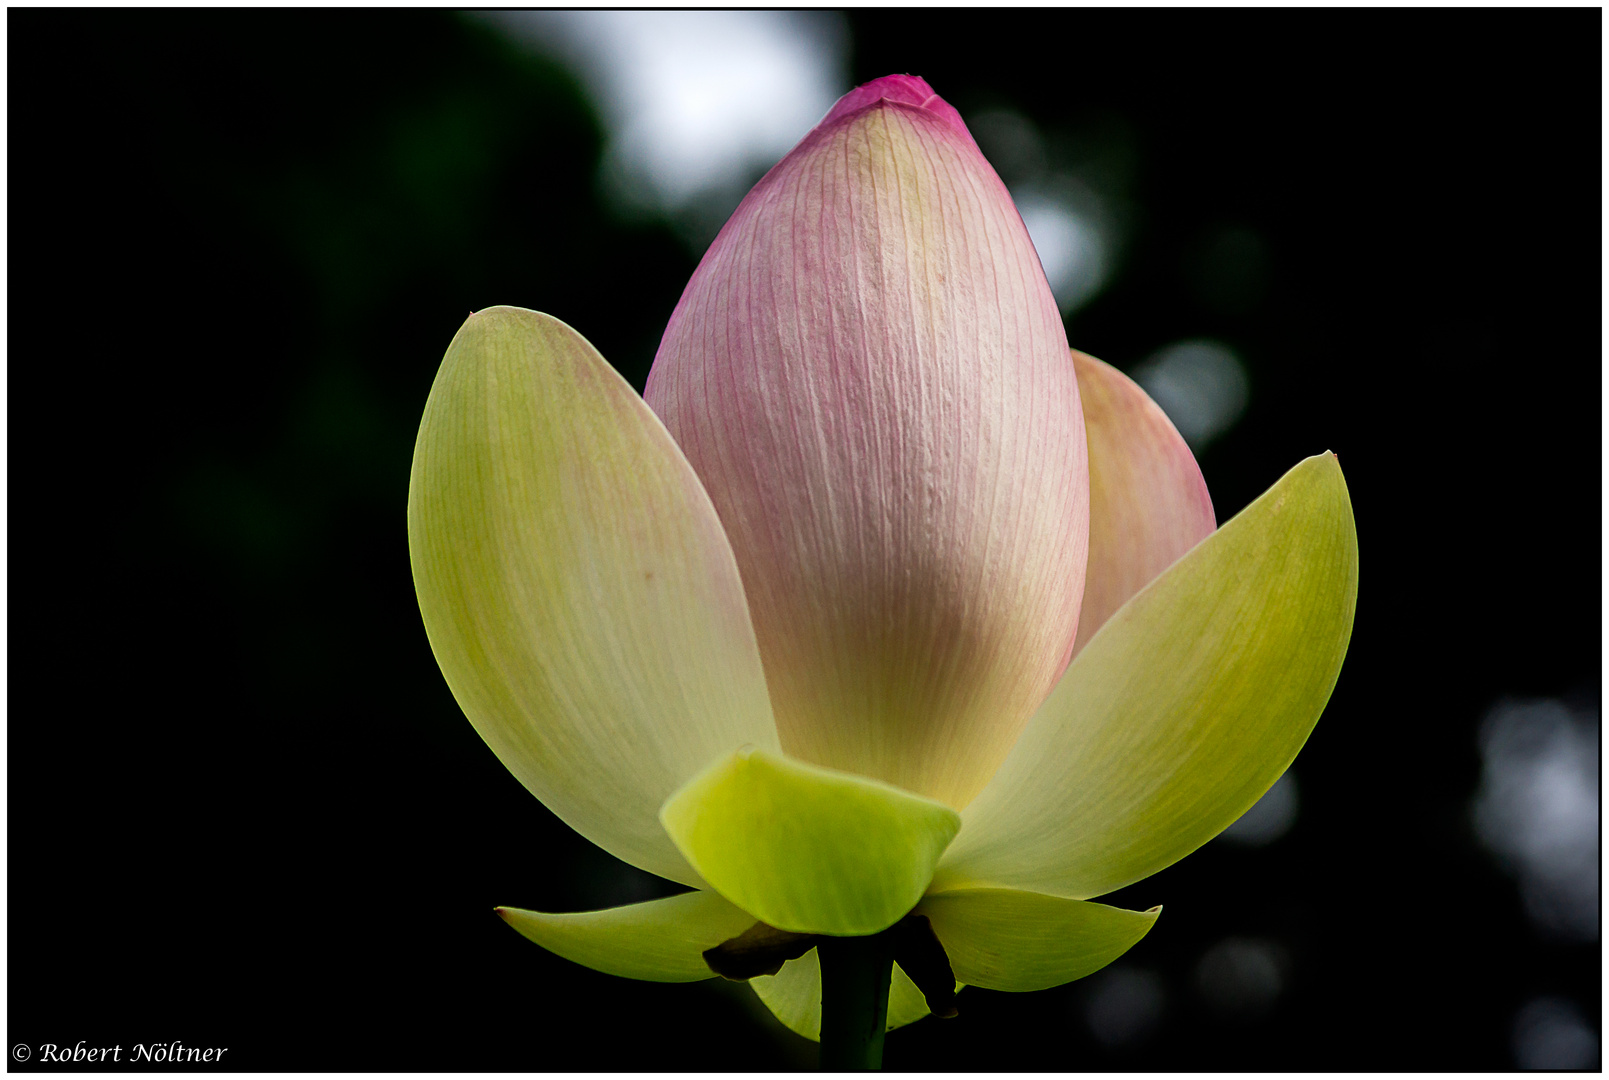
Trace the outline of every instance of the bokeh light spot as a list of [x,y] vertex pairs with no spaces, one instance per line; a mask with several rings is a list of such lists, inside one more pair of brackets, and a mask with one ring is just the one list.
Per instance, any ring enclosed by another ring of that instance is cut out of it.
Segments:
[[1596,711],[1576,711],[1555,698],[1529,701],[1504,700],[1493,707],[1481,725],[1479,738],[1483,764],[1481,783],[1471,809],[1478,838],[1520,882],[1526,912],[1536,926],[1548,934],[1570,940],[1593,941],[1599,937],[1599,718]]
[[688,239],[708,242],[751,184],[815,125],[849,86],[846,63],[848,33],[842,16],[834,12],[728,11],[490,11],[482,16],[527,48],[556,57],[574,70],[598,105],[609,134],[602,167],[605,192],[628,208],[668,214],[692,225]]
[[1218,341],[1188,340],[1172,344],[1155,353],[1136,368],[1132,376],[1162,408],[1193,450],[1198,452],[1231,427],[1241,417],[1249,400],[1249,383],[1242,363],[1234,351]]
[[1294,824],[1299,810],[1299,793],[1294,775],[1288,770],[1250,809],[1220,834],[1222,838],[1233,843],[1248,846],[1264,846],[1285,835]]
[[1196,987],[1201,996],[1214,1011],[1230,1019],[1248,1021],[1259,1019],[1270,1011],[1284,989],[1289,960],[1286,950],[1276,942],[1251,938],[1227,938],[1210,948],[1197,965],[1195,976]]
[[1599,1039],[1579,1010],[1569,1001],[1555,997],[1540,997],[1529,1002],[1517,1014],[1513,1025],[1512,1046],[1516,1062],[1521,1069],[1594,1070],[1601,1068]]
[[1010,191],[1037,252],[1052,291],[1064,316],[1086,305],[1109,282],[1117,240],[1117,227],[1103,200],[1083,178],[1073,173],[1052,171],[1050,147],[1036,123],[1016,110],[995,107],[967,117],[968,125],[980,147]]
[[1097,1041],[1110,1048],[1134,1045],[1158,1027],[1165,1009],[1167,996],[1162,978],[1153,971],[1120,963],[1107,968],[1089,981],[1083,1012],[1086,1024]]
[[1030,192],[1016,198],[1017,206],[1040,259],[1052,291],[1064,315],[1081,307],[1097,293],[1105,282],[1109,271],[1109,241],[1094,215],[1080,213],[1071,202],[1046,193]]

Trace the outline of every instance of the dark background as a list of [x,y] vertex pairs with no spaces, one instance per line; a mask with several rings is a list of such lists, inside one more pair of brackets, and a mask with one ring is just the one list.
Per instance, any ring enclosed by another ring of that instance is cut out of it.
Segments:
[[[503,769],[460,715],[433,661],[413,602],[403,513],[414,431],[443,349],[468,311],[503,302],[551,311],[578,328],[639,387],[695,257],[664,224],[622,224],[595,194],[601,127],[577,81],[478,24],[442,13],[9,10],[9,1042],[228,1046],[230,1069],[720,1069],[810,1066],[815,1046],[784,1031],[738,984],[645,985],[581,969],[521,940],[491,913],[494,903],[563,911],[642,899],[656,888],[561,826]],[[1114,898],[1128,907],[1167,903],[1166,916],[1126,960],[1161,975],[1168,1005],[1150,1036],[1119,1050],[1100,1044],[1082,1021],[1085,984],[1019,996],[967,989],[955,1021],[925,1020],[888,1038],[886,1065],[914,1069],[1509,1069],[1515,1010],[1542,994],[1600,1015],[1600,945],[1553,941],[1526,920],[1518,889],[1471,831],[1481,715],[1502,696],[1561,696],[1595,710],[1600,689],[1600,12],[1130,11],[851,14],[853,81],[904,70],[921,75],[963,112],[1009,104],[1052,131],[1116,133],[1132,218],[1123,259],[1106,290],[1069,321],[1072,344],[1124,367],[1176,338],[1210,336],[1233,344],[1251,374],[1250,410],[1200,460],[1222,521],[1309,453],[1337,450],[1354,499],[1362,563],[1356,633],[1332,703],[1299,761],[1302,812],[1290,834],[1260,850],[1217,843]],[[1229,934],[1278,940],[1290,963],[1281,997],[1257,1017],[1221,1016],[1191,989],[1202,953]],[[1250,298],[1226,304],[1200,266],[1201,239],[1227,227],[1255,232],[1269,256]]]

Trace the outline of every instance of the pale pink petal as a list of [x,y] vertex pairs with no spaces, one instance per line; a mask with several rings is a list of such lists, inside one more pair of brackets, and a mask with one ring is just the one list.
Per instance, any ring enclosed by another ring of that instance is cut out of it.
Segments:
[[1086,557],[1088,498],[1083,412],[1057,306],[1020,217],[956,114],[919,79],[895,75],[854,91],[750,192],[706,255],[673,314],[645,392],[705,484],[734,548],[752,611],[783,748],[806,761],[881,779],[961,808],[983,787],[1064,668],[1075,639]]
[[1089,561],[1075,654],[1119,607],[1217,527],[1207,487],[1192,453],[1167,416],[1132,380],[1110,365],[1074,350],[1089,449],[1090,504]]

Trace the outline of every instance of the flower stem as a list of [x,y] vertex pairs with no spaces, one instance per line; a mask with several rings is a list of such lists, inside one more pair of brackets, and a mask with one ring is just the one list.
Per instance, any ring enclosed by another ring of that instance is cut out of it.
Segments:
[[821,1047],[820,1065],[823,1070],[875,1070],[881,1068],[893,953],[893,939],[887,932],[867,937],[822,938],[818,946],[822,988]]

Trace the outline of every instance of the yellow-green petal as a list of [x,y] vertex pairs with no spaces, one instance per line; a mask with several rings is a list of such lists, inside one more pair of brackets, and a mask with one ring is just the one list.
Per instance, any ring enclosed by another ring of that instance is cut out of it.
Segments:
[[1356,534],[1346,484],[1333,454],[1306,459],[1225,526],[1200,543],[1113,615],[1077,657],[989,786],[963,814],[964,827],[935,875],[934,891],[988,883],[1078,898],[1098,896],[1160,870],[1199,847],[1244,813],[1283,773],[1307,739],[1334,687],[1351,633],[1358,578]]
[[810,765],[753,748],[745,748],[716,762],[667,801],[660,815],[665,828],[688,861],[717,892],[770,925],[787,931],[848,936],[876,933],[903,917],[923,895],[938,859],[959,828],[960,816],[947,806],[875,780]]
[[[787,962],[777,975],[753,978],[750,983],[761,1000],[783,1024],[796,1033],[814,1041],[820,1041],[821,986],[818,950],[813,949],[798,959]],[[892,1030],[927,1016],[929,1011],[923,994],[896,963],[892,968],[886,1030]]]
[[1110,964],[1145,936],[1161,911],[1160,907],[1141,912],[1013,889],[984,888],[929,894],[915,911],[928,917],[947,954],[958,982],[1001,991],[1036,991],[1082,978]]
[[568,960],[612,975],[659,982],[692,982],[715,977],[701,954],[752,926],[755,919],[710,891],[696,891],[661,899],[598,911],[554,914],[499,907],[496,912],[524,937]]
[[431,647],[457,702],[496,755],[529,790],[569,825],[616,856],[652,873],[702,886],[657,822],[661,803],[716,756],[746,743],[777,746],[766,686],[735,560],[707,494],[662,425],[630,387],[576,331],[547,315],[505,306],[473,314],[454,338],[433,385],[416,443],[408,505],[409,544],[416,591]]

